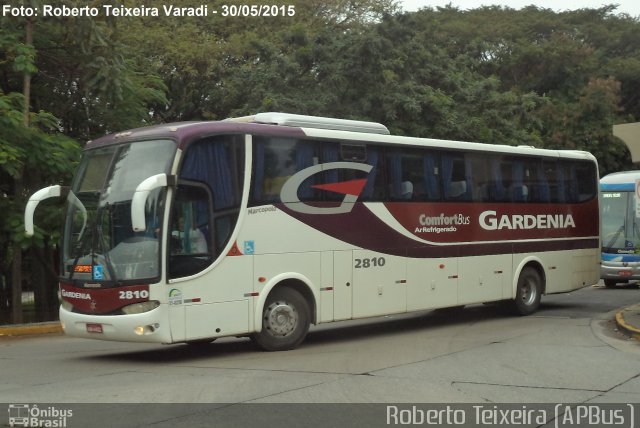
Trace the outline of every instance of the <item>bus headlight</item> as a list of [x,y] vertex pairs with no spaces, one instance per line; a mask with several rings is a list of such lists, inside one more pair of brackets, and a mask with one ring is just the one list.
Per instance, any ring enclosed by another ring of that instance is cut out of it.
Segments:
[[152,310],[156,308],[160,305],[159,301],[152,300],[150,301],[136,303],[126,306],[121,309],[124,314],[137,314],[147,312]]
[[60,303],[62,308],[69,312],[73,312],[73,305],[69,302],[65,300],[61,300]]

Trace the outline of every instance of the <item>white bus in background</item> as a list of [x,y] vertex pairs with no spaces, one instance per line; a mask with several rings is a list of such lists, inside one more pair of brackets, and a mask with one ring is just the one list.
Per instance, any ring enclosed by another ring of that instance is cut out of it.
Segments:
[[606,287],[613,288],[619,283],[627,283],[631,280],[640,280],[640,217],[638,208],[637,182],[640,178],[640,171],[628,171],[609,174],[600,180],[602,221],[601,277],[604,281]]
[[33,195],[24,214],[27,233],[33,233],[33,214],[38,201],[53,196],[66,196],[68,204],[62,248],[60,320],[67,335],[108,340],[170,343],[211,341],[222,336],[250,336],[265,350],[289,350],[301,344],[311,324],[497,301],[510,301],[517,314],[529,315],[539,307],[541,295],[571,291],[598,282],[600,250],[597,162],[590,153],[391,136],[383,124],[277,113],[265,113],[222,121],[159,125],[110,135],[88,143],[70,189],[54,185]]

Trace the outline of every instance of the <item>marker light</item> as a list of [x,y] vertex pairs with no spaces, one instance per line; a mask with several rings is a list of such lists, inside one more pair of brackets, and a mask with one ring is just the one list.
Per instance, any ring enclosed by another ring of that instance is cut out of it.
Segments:
[[154,332],[161,326],[157,323],[153,324],[152,324],[144,326],[138,326],[134,328],[134,330],[135,334],[139,335],[143,335],[155,333]]

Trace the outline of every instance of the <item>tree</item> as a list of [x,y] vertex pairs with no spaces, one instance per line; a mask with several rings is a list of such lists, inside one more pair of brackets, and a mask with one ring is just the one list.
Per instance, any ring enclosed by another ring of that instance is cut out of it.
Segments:
[[[109,131],[149,123],[149,102],[164,100],[164,87],[157,78],[136,68],[135,60],[124,55],[127,48],[118,41],[109,22],[85,18],[43,19],[22,19],[5,17],[0,19],[0,108],[3,114],[0,123],[0,173],[1,181],[0,204],[4,214],[0,219],[1,288],[4,295],[1,303],[7,310],[10,297],[13,322],[21,322],[21,289],[24,281],[29,282],[36,293],[36,303],[41,309],[40,317],[52,318],[51,303],[56,304],[55,285],[57,277],[55,256],[61,220],[60,206],[39,209],[37,224],[41,225],[33,239],[26,239],[23,232],[22,214],[28,195],[47,184],[69,182],[80,152],[80,144],[69,137],[85,140]],[[23,282],[23,253],[30,268]]]

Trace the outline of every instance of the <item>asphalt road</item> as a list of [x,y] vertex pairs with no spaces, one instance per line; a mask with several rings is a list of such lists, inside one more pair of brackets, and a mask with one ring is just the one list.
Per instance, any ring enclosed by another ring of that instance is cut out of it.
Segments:
[[[305,421],[304,426],[344,426],[344,419],[333,421],[333,417],[347,418],[350,426],[372,426],[372,420],[383,423],[385,406],[311,406],[293,403],[579,403],[640,403],[640,342],[617,333],[612,320],[615,310],[640,301],[640,290],[634,287],[611,289],[590,287],[572,293],[545,297],[540,311],[530,317],[512,317],[492,305],[476,305],[460,311],[432,311],[325,325],[313,328],[304,344],[297,350],[277,353],[260,352],[248,339],[225,339],[203,346],[134,344],[83,340],[54,335],[0,339],[0,403],[57,403],[53,406],[75,408],[75,419],[65,420],[66,426],[145,426],[207,426],[296,425]],[[249,403],[271,403],[263,406],[245,406]],[[113,403],[98,406],[77,403]]]

